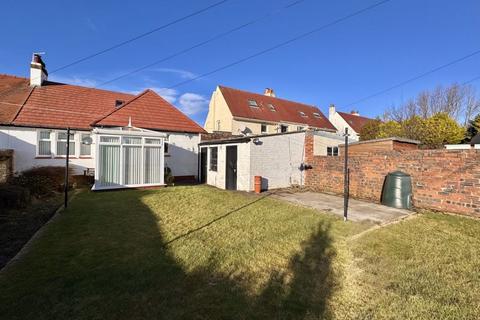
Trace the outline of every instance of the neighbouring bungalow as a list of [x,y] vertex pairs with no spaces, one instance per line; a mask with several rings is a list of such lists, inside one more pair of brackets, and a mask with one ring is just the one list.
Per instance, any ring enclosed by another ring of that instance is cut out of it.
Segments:
[[336,128],[338,133],[342,135],[345,131],[345,128],[348,128],[350,137],[350,139],[358,141],[360,132],[364,125],[370,121],[375,120],[373,119],[361,116],[357,111],[353,111],[350,113],[336,111],[335,105],[330,105],[329,110],[329,120]]
[[85,174],[94,173],[95,179],[94,189],[101,189],[164,185],[164,167],[168,166],[176,179],[194,179],[198,172],[198,144],[200,140],[200,134],[205,132],[201,127],[152,90],[147,90],[137,95],[90,88],[48,81],[48,74],[44,63],[39,55],[34,55],[30,68],[30,79],[0,74],[0,149],[12,149],[14,153],[14,170],[18,172],[34,167],[43,166],[64,166],[67,147],[67,128],[71,128],[69,151],[70,165],[76,174]]
[[264,95],[221,86],[219,85],[213,93],[210,101],[208,114],[205,122],[204,129],[210,133],[226,132],[233,135],[244,134],[251,134],[255,135],[281,133],[300,131],[308,129],[330,132],[336,132],[336,129],[317,107],[301,103],[278,98],[272,89],[266,89]]

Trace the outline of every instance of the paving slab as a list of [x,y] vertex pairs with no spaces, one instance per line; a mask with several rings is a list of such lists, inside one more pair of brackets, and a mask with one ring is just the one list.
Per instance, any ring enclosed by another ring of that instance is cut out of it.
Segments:
[[[298,192],[286,190],[273,192],[273,197],[300,205],[318,210],[322,212],[328,212],[343,217],[344,203],[343,197],[329,194],[312,192]],[[405,217],[413,213],[412,211],[393,208],[374,203],[367,202],[353,199],[349,199],[349,204],[348,219],[354,221],[369,221],[378,224],[388,223]]]

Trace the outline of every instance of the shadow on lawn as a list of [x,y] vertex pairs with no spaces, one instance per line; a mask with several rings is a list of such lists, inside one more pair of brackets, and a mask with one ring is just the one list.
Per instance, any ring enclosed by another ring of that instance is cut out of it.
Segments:
[[[49,245],[55,245],[51,259],[46,259],[33,255],[28,255],[16,272],[20,279],[0,277],[0,286],[5,286],[0,292],[0,317],[48,319],[53,317],[75,319],[93,318],[112,319],[285,319],[330,318],[328,299],[336,287],[335,275],[330,266],[335,253],[331,245],[330,226],[322,223],[302,246],[302,251],[291,258],[287,270],[273,270],[266,284],[254,295],[250,290],[244,278],[233,270],[228,274],[218,272],[218,257],[212,256],[207,265],[191,270],[186,270],[173,255],[158,228],[156,217],[139,198],[149,193],[127,192],[116,192],[83,196],[71,205],[62,220],[48,230],[51,235],[62,230],[61,241],[49,241],[44,248],[36,248],[42,256]],[[51,268],[52,278],[28,274],[39,284],[34,287],[22,284],[22,275],[30,270]],[[129,206],[111,209],[110,204],[128,197]],[[101,206],[96,214],[86,214],[82,211],[93,206]],[[214,227],[214,221],[209,226]]]

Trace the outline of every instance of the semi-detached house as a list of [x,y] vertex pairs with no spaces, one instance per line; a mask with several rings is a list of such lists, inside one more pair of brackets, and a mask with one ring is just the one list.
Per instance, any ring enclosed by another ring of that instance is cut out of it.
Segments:
[[48,81],[45,65],[40,56],[34,55],[30,68],[30,79],[0,74],[0,149],[14,149],[14,171],[20,171],[39,166],[61,166],[65,164],[67,137],[66,127],[71,129],[69,154],[71,166],[76,174],[95,172],[95,189],[139,186],[164,185],[164,167],[168,166],[178,179],[196,177],[198,170],[198,144],[200,140],[200,134],[205,132],[200,126],[152,90],[147,90],[137,95],[90,88]]
[[336,132],[336,128],[332,124],[317,107],[276,97],[272,89],[267,88],[263,94],[259,94],[231,88],[223,86],[218,86],[212,95],[209,106],[209,110],[205,124],[204,129],[209,132],[227,132],[234,135],[243,134],[270,134],[300,131],[308,129],[330,132]]

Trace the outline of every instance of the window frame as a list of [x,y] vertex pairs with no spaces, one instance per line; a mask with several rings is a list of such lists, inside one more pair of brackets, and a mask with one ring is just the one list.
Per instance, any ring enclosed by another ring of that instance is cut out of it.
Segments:
[[[81,133],[81,131],[78,135],[80,140],[79,141],[79,157],[85,157],[87,158],[92,156],[92,144],[88,145],[87,145],[83,143],[84,137],[87,137],[93,140],[91,134],[89,133]],[[89,152],[88,154],[84,154],[82,151],[82,147],[89,147]]]
[[329,156],[338,157],[339,155],[339,150],[338,146],[327,146],[327,156]]
[[267,124],[262,123],[261,126],[260,130],[261,134],[265,134],[268,133],[268,128]]
[[259,106],[256,100],[252,99],[248,99],[248,103],[249,107],[254,108],[259,108]]
[[[209,171],[212,171],[217,172],[218,170],[218,146],[214,146],[216,147],[209,147]],[[215,157],[213,157],[213,151],[215,151]]]
[[[54,139],[52,139],[52,134],[55,133],[51,130],[37,130],[37,136],[36,155],[38,157],[46,157],[51,158],[53,155],[53,150],[52,146],[54,141]],[[40,154],[40,141],[42,141],[46,142],[46,141],[50,142],[50,146],[49,150],[50,150],[49,154]],[[41,133],[43,132],[48,132],[49,134],[49,139],[41,138]]]
[[289,126],[284,124],[280,124],[280,128],[279,129],[280,133],[284,133],[288,132],[288,130]]
[[275,112],[276,112],[276,109],[274,105],[270,103],[266,105],[269,107],[270,111]]
[[[59,154],[58,151],[59,150],[58,145],[59,142],[64,142],[66,146],[68,140],[67,131],[61,130],[60,131],[56,131],[55,136],[55,157],[59,157],[64,158],[68,155],[64,154]],[[69,157],[75,157],[77,156],[77,152],[76,147],[77,146],[76,141],[77,136],[76,132],[70,132],[70,135],[74,137],[69,139],[71,144],[73,143],[73,148],[71,146],[69,149],[70,152]],[[65,139],[61,139],[60,140],[59,135],[63,133],[67,136]],[[73,150],[73,153],[71,153],[72,151]]]
[[314,112],[313,114],[315,118],[321,118],[321,117],[320,113]]

